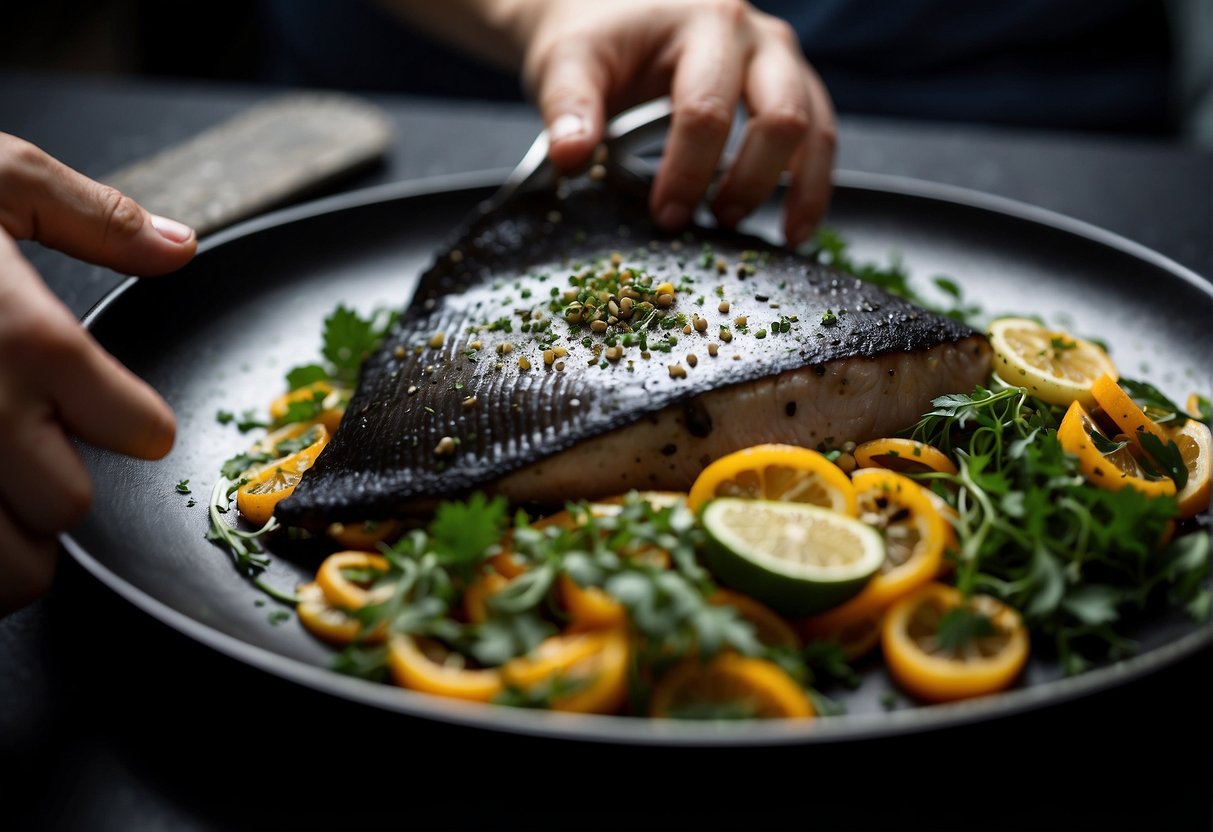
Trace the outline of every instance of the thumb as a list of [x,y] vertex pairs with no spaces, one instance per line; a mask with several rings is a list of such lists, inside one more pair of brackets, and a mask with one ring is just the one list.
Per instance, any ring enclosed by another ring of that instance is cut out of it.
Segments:
[[543,118],[549,138],[549,157],[554,165],[561,170],[573,170],[585,164],[602,137],[604,120],[604,99],[607,81],[605,72],[589,51],[567,42],[554,50],[540,66],[533,83],[537,105]]
[[17,239],[31,239],[70,255],[129,274],[156,275],[173,271],[186,263],[196,251],[197,239],[193,229],[173,220],[152,215],[127,196],[78,173],[27,142],[0,133],[0,225]]

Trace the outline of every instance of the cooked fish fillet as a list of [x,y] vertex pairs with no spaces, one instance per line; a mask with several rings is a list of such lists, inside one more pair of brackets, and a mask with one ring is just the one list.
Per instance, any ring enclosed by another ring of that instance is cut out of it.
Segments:
[[825,449],[894,432],[909,425],[939,394],[972,390],[988,374],[990,353],[984,338],[953,319],[935,315],[855,278],[742,234],[700,229],[675,236],[662,235],[649,221],[644,197],[581,180],[563,194],[526,194],[504,211],[475,220],[436,260],[401,319],[364,367],[358,389],[334,438],[277,513],[282,522],[307,526],[424,512],[438,500],[479,490],[507,495],[513,502],[552,502],[617,493],[632,488],[686,489],[710,459],[761,442],[786,442]]

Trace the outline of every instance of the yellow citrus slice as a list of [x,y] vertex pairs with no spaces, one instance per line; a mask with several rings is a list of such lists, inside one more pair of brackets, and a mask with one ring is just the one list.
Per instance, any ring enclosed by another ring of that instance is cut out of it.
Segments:
[[714,594],[708,598],[708,602],[715,606],[731,606],[748,622],[754,627],[755,635],[759,642],[769,647],[783,648],[797,650],[801,647],[801,640],[787,621],[768,607],[745,595],[725,589],[718,588]]
[[[1024,667],[1029,653],[1028,634],[1020,616],[1014,609],[988,596],[974,596],[965,600],[956,588],[932,582],[895,603],[887,613],[882,629],[882,646],[887,667],[897,684],[912,695],[926,701],[941,702],[980,696],[1003,690],[1011,685]],[[948,612],[961,608],[985,621],[985,628],[955,645],[945,644],[941,638],[941,623]]]
[[277,504],[291,494],[303,474],[314,462],[328,442],[329,433],[321,424],[310,427],[315,440],[306,447],[261,468],[237,491],[237,505],[240,513],[252,523],[263,524],[269,520]]
[[326,530],[326,535],[345,549],[374,552],[378,550],[378,544],[397,538],[403,527],[399,521],[386,520],[384,521],[370,521],[346,523],[338,522],[330,524]]
[[[1164,477],[1159,479],[1150,478],[1127,446],[1114,450],[1109,449],[1114,445],[1098,427],[1082,404],[1075,400],[1070,406],[1058,429],[1057,436],[1064,450],[1078,458],[1080,470],[1087,480],[1098,487],[1110,490],[1132,487],[1148,495],[1157,496],[1173,495],[1176,489],[1173,480]],[[1101,450],[1101,445],[1108,451]]]
[[709,501],[719,497],[736,497],[810,504],[824,507],[851,516],[855,515],[854,489],[845,473],[822,454],[810,449],[782,444],[764,444],[734,452],[711,463],[698,476],[689,493],[687,504],[693,511],[698,511]]
[[330,433],[335,432],[344,413],[345,403],[349,396],[349,391],[341,388],[334,388],[329,381],[316,381],[282,395],[272,401],[269,410],[271,418],[276,422],[286,417],[292,404],[303,402],[316,402],[318,410],[314,418],[309,420],[323,424]]
[[1151,433],[1164,443],[1168,440],[1163,430],[1132,399],[1113,376],[1105,374],[1094,380],[1091,391],[1095,402],[1122,433],[1128,436],[1138,450],[1142,449],[1140,433]]
[[579,629],[601,629],[622,626],[627,620],[626,608],[599,587],[590,586],[582,587],[567,574],[561,574],[558,580],[559,595],[571,625]]
[[[316,582],[321,588],[329,602],[344,609],[357,610],[370,603],[380,602],[390,594],[390,589],[371,590],[374,580],[387,572],[390,566],[384,557],[359,551],[344,551],[329,555],[322,563],[316,574]],[[351,578],[349,572],[363,573]]]
[[316,637],[331,644],[342,646],[361,640],[365,645],[382,642],[387,627],[383,622],[369,634],[362,636],[363,623],[345,610],[332,604],[317,583],[313,582],[299,586],[296,593],[299,600],[296,610],[301,624]]
[[957,474],[957,467],[943,452],[933,446],[912,439],[895,437],[877,439],[862,443],[855,448],[853,454],[859,468],[882,468],[904,473],[938,472],[952,474]]
[[707,566],[720,583],[752,597],[785,616],[797,617],[819,612],[839,604],[857,594],[880,567],[885,558],[884,545],[879,534],[869,526],[852,517],[816,505],[733,498],[719,498],[708,503],[701,516],[708,540],[704,555]]
[[249,455],[265,455],[273,458],[270,462],[257,463],[242,472],[238,478],[247,478],[289,456],[293,451],[299,449],[300,442],[309,445],[319,437],[321,431],[328,431],[322,426],[305,422],[295,422],[283,426],[268,433],[249,448]]
[[801,622],[801,631],[810,639],[840,638],[844,633],[867,630],[893,602],[935,579],[941,570],[949,525],[942,517],[924,489],[916,483],[894,472],[874,468],[857,470],[852,477],[857,489],[860,520],[878,530],[884,539],[885,558],[878,571],[857,595],[838,606]]
[[706,663],[698,657],[692,657],[676,665],[661,678],[655,687],[650,702],[650,716],[676,718],[719,718],[724,715],[739,718],[811,718],[815,711],[803,688],[776,664],[767,660],[723,652]]
[[504,691],[504,683],[499,668],[476,669],[467,667],[464,659],[459,654],[448,651],[438,641],[396,633],[389,640],[388,664],[393,680],[400,686],[432,694],[473,701],[489,702]]
[[1049,329],[1032,320],[1019,318],[1002,318],[991,323],[988,334],[994,353],[994,369],[997,375],[1008,384],[1027,388],[1030,394],[1048,403],[1065,406],[1076,400],[1089,408],[1095,403],[1090,388],[1095,380],[1105,374],[1118,378],[1117,368],[1104,350],[1094,343],[1071,335],[1063,331]]
[[1192,518],[1209,508],[1212,492],[1210,459],[1213,454],[1213,441],[1209,427],[1197,419],[1188,419],[1184,425],[1167,431],[1168,438],[1175,442],[1188,471],[1188,479],[1184,487],[1177,494],[1178,518]]
[[569,712],[609,714],[620,710],[627,699],[630,649],[627,631],[622,626],[609,629],[584,632],[568,632],[545,639],[529,654],[511,660],[501,667],[501,676],[507,684],[530,691],[541,684],[559,682],[570,687],[570,692],[550,699],[550,709]]

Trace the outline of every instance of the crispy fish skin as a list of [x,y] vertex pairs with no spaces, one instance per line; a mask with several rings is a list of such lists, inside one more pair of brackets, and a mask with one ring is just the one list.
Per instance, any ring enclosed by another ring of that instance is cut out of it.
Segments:
[[909,423],[940,393],[969,390],[988,374],[989,350],[983,337],[956,321],[927,312],[868,283],[746,235],[705,229],[665,236],[649,221],[644,197],[582,180],[564,194],[525,194],[510,209],[472,221],[421,279],[416,296],[377,352],[366,360],[358,389],[333,440],[276,514],[283,523],[306,526],[426,512],[436,501],[480,490],[507,493],[513,500],[561,500],[643,487],[686,488],[707,459],[765,440],[824,447],[893,432]]
[[685,491],[709,462],[739,449],[769,441],[825,449],[893,434],[915,421],[936,396],[981,384],[986,374],[977,372],[988,358],[989,347],[983,338],[975,337],[913,353],[895,353],[875,358],[844,359],[710,391],[644,417],[639,421],[590,439],[503,477],[493,484],[493,491],[517,503],[559,504],[573,495],[588,499],[610,496],[634,489]]

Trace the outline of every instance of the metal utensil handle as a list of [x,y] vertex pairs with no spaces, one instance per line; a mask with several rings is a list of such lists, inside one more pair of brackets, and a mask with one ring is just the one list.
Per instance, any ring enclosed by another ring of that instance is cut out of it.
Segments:
[[[673,107],[667,96],[633,108],[618,115],[609,122],[604,131],[604,143],[608,149],[608,164],[615,170],[623,173],[629,178],[640,180],[649,175],[647,169],[631,152],[633,148],[662,134],[668,127]],[[509,198],[522,189],[549,187],[555,183],[555,172],[548,160],[550,142],[545,128],[536,138],[522,159],[493,196],[481,203],[480,210],[486,213],[500,208]]]

